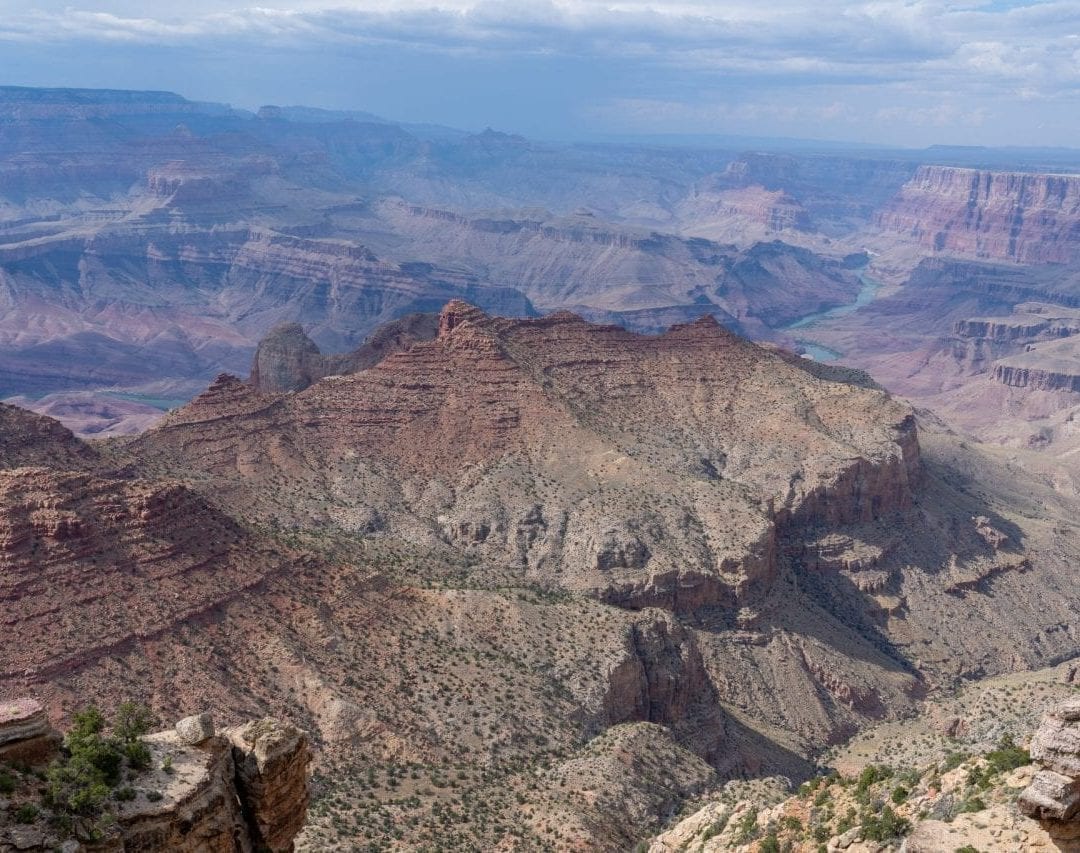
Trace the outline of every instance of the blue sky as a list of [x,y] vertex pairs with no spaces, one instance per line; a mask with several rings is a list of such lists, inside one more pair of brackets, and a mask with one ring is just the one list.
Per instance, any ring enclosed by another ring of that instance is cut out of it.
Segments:
[[272,103],[366,110],[404,121],[429,121],[475,129],[490,126],[542,138],[592,138],[616,134],[723,134],[789,136],[918,146],[937,143],[1080,146],[1080,0],[949,2],[738,0],[734,2],[611,0],[301,0],[184,0],[170,4],[155,0],[0,0],[0,82],[27,85],[171,89],[189,97],[251,107]]

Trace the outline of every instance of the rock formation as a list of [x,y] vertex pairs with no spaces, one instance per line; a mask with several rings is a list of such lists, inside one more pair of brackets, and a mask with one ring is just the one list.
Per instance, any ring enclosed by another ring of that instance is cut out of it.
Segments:
[[1030,745],[1031,758],[1041,767],[1028,786],[1021,794],[1018,803],[1023,813],[1037,820],[1061,850],[1072,851],[1080,850],[1080,699],[1071,699],[1054,708],[1046,714]]
[[920,167],[914,176],[875,218],[882,228],[913,238],[924,248],[985,258],[1032,263],[1066,263],[1077,259],[1077,247],[1080,242],[1080,176],[997,172],[929,165]]
[[434,339],[438,325],[438,314],[422,312],[383,324],[357,349],[347,353],[324,356],[299,324],[285,324],[274,328],[258,345],[249,381],[259,391],[265,393],[293,392],[303,390],[324,376],[349,374],[371,367],[393,353],[406,349],[414,343]]
[[[492,318],[464,302],[450,302],[441,314],[438,338],[391,355],[365,372],[326,379],[274,403],[222,382],[183,410],[174,413],[134,445],[147,458],[181,454],[225,478],[240,472],[251,486],[295,465],[330,471],[361,458],[368,467],[430,484],[453,483],[463,467],[471,467],[473,483],[433,510],[418,499],[409,510],[425,524],[440,527],[445,541],[485,556],[509,560],[530,574],[629,607],[659,606],[683,612],[754,597],[768,588],[776,575],[777,539],[789,526],[812,518],[833,524],[869,522],[909,506],[918,472],[918,441],[911,413],[876,391],[820,381],[790,362],[742,341],[708,318],[654,338],[587,323],[567,313],[522,322]],[[668,512],[657,494],[650,509],[638,507],[624,483],[650,484],[686,477],[697,484],[692,505]],[[503,471],[540,469],[551,483],[525,505]],[[608,489],[595,519],[567,512],[572,503],[599,501],[600,493],[585,498],[577,481],[584,472]],[[774,401],[775,439],[750,426],[749,410],[758,408],[762,393]],[[400,512],[375,490],[346,497],[372,507],[385,520]],[[686,441],[694,445],[700,472],[686,470]],[[667,434],[662,423],[679,422],[682,435]]]
[[0,703],[0,762],[20,762],[34,764],[44,763],[59,747],[60,737],[53,729],[40,702],[30,698],[23,698]]
[[306,735],[291,725],[285,725],[273,719],[262,719],[229,731],[227,736],[231,742],[236,769],[236,787],[256,848],[276,852],[292,850],[292,841],[305,822],[309,800],[306,770],[312,757]]
[[[77,835],[63,842],[63,850],[154,851],[244,853],[287,853],[294,849],[293,840],[305,820],[308,802],[308,766],[311,756],[307,735],[293,726],[269,718],[193,742],[172,730],[146,736],[151,756],[150,768],[134,777],[133,797],[110,804],[116,820],[106,827],[104,840],[84,845]],[[0,852],[62,849],[45,812],[26,822],[13,821],[6,807],[0,811]],[[21,760],[40,765],[47,756],[27,754]],[[42,708],[31,700],[20,700],[21,709]],[[15,702],[0,706],[0,715],[13,713]],[[40,737],[27,730],[20,739],[22,743]],[[0,738],[4,735],[0,716]]]

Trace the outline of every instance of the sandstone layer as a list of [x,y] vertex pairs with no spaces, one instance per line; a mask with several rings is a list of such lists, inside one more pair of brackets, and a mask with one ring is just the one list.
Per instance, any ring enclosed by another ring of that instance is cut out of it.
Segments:
[[1066,263],[1077,260],[1077,247],[1080,242],[1080,176],[1073,174],[1060,175],[995,172],[939,166],[922,166],[896,196],[876,217],[881,227],[915,239],[924,248],[986,258],[1031,263]]

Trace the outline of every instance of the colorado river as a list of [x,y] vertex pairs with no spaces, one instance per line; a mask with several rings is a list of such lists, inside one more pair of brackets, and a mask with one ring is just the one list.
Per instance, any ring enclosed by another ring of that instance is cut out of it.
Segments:
[[[823,321],[853,313],[873,301],[881,285],[877,280],[870,278],[866,273],[860,273],[859,277],[862,285],[854,301],[828,310],[807,315],[786,326],[782,327],[782,331],[790,332],[811,327]],[[805,354],[817,361],[833,361],[841,358],[843,354],[807,339],[796,337],[796,342],[805,350]]]

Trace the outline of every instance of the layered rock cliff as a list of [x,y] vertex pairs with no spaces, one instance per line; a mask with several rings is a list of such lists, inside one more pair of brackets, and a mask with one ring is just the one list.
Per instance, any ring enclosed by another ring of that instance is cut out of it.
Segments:
[[298,324],[284,324],[273,329],[260,342],[257,348],[249,380],[257,390],[266,393],[292,392],[302,390],[324,376],[350,374],[373,366],[391,354],[409,348],[412,344],[433,339],[438,329],[438,314],[412,314],[382,325],[358,349],[342,354],[324,355]]
[[[329,513],[344,524],[355,501],[373,507],[385,527],[402,530],[419,522],[448,544],[487,559],[508,559],[527,574],[634,607],[655,605],[685,611],[760,594],[776,576],[777,536],[793,524],[869,522],[909,506],[918,471],[918,444],[911,414],[876,391],[820,381],[785,360],[735,337],[710,319],[675,328],[660,337],[634,335],[615,327],[593,326],[568,313],[519,322],[492,318],[466,303],[452,302],[442,311],[438,338],[391,355],[368,371],[324,380],[297,394],[274,400],[221,383],[138,442],[139,454],[167,456],[179,452],[247,490],[283,471],[333,471],[362,464],[375,479],[353,480]],[[691,502],[668,509],[658,494],[650,505],[638,505],[634,494],[670,481],[694,483]],[[746,414],[769,399],[773,436],[762,442]],[[403,506],[381,490],[391,470],[410,483]],[[514,488],[514,477],[526,477],[535,484],[527,495]],[[679,423],[674,434],[661,425]]]
[[983,171],[942,166],[922,166],[889,203],[875,216],[878,226],[911,238],[926,249],[1022,263],[1066,263],[1076,260],[1080,246],[1080,176]]

